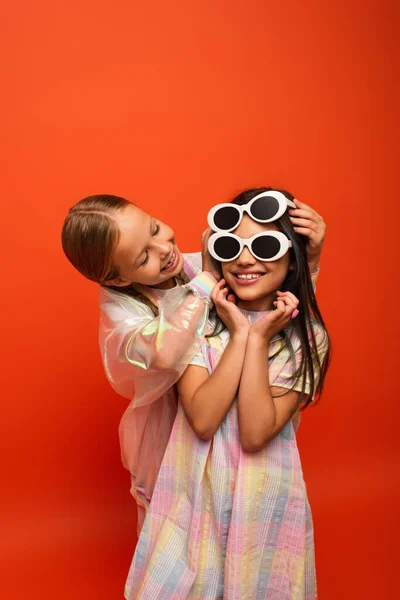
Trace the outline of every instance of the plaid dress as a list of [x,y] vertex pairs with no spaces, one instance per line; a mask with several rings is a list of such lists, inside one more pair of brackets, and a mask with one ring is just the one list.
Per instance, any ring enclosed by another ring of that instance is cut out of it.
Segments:
[[[313,526],[296,440],[296,433],[300,420],[299,410],[277,436],[259,452],[246,454],[241,447],[238,424],[236,399],[211,441],[200,440],[192,430],[180,404],[171,437],[162,464],[150,506],[135,552],[125,588],[125,599],[156,600],[223,600],[315,600],[316,596]],[[270,385],[290,388],[294,366],[288,351],[284,348],[275,359],[269,359]],[[228,331],[217,338],[209,338],[191,362],[213,371],[229,339]],[[316,324],[314,330],[321,359],[325,350],[325,333]],[[300,359],[300,341],[292,338],[296,362]],[[269,355],[273,355],[282,342],[277,338],[270,344]],[[266,314],[244,312],[252,322]],[[300,381],[294,389],[302,389]]]

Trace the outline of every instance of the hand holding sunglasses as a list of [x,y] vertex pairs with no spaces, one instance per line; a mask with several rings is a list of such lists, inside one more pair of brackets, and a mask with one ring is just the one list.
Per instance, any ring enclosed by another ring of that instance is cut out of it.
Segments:
[[313,208],[302,202],[296,199],[296,208],[289,211],[290,217],[296,233],[303,235],[307,237],[307,255],[309,264],[310,272],[313,273],[317,267],[322,252],[323,244],[326,233],[326,224],[322,216],[317,213]]

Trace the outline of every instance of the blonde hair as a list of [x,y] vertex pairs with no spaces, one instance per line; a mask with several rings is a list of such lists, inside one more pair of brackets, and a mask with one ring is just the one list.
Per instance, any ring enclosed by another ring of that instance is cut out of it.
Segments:
[[[119,275],[117,267],[113,264],[113,255],[118,243],[120,233],[115,216],[133,203],[121,197],[106,194],[90,196],[81,200],[70,209],[62,229],[62,245],[65,255],[74,267],[86,278],[103,286],[134,297],[152,309],[154,314],[158,314],[157,306],[148,298],[136,288],[134,283],[122,288],[117,286],[107,286],[105,282],[114,279]],[[187,283],[189,280],[184,270],[177,278],[179,284]]]

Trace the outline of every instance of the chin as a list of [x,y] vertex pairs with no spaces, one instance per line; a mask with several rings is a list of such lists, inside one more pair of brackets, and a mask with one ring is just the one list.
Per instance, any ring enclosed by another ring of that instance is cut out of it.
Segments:
[[267,294],[265,293],[254,290],[245,290],[242,288],[238,288],[240,289],[235,289],[233,290],[238,299],[245,301],[253,301],[261,298]]

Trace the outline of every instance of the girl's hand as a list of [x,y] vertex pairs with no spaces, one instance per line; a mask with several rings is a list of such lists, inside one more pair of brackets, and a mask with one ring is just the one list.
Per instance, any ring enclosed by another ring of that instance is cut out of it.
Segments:
[[293,201],[297,208],[295,209],[289,209],[290,218],[294,226],[294,230],[298,233],[308,237],[307,253],[308,261],[311,273],[314,272],[318,264],[321,254],[326,231],[326,225],[322,217],[314,210],[309,206],[295,199]]
[[250,328],[250,324],[248,320],[239,309],[233,301],[226,299],[230,292],[228,287],[226,285],[226,281],[223,279],[215,285],[211,294],[211,298],[214,304],[219,317],[227,327],[232,337],[242,336],[247,339],[247,336]]
[[221,277],[221,274],[216,263],[211,256],[208,250],[208,241],[213,232],[213,231],[210,227],[203,232],[202,237],[202,270],[211,272],[217,281],[220,281]]
[[269,344],[270,340],[280,331],[285,328],[298,313],[295,312],[299,304],[298,299],[290,292],[281,292],[277,291],[277,301],[274,302],[275,310],[271,311],[250,327],[250,336],[254,338]]

